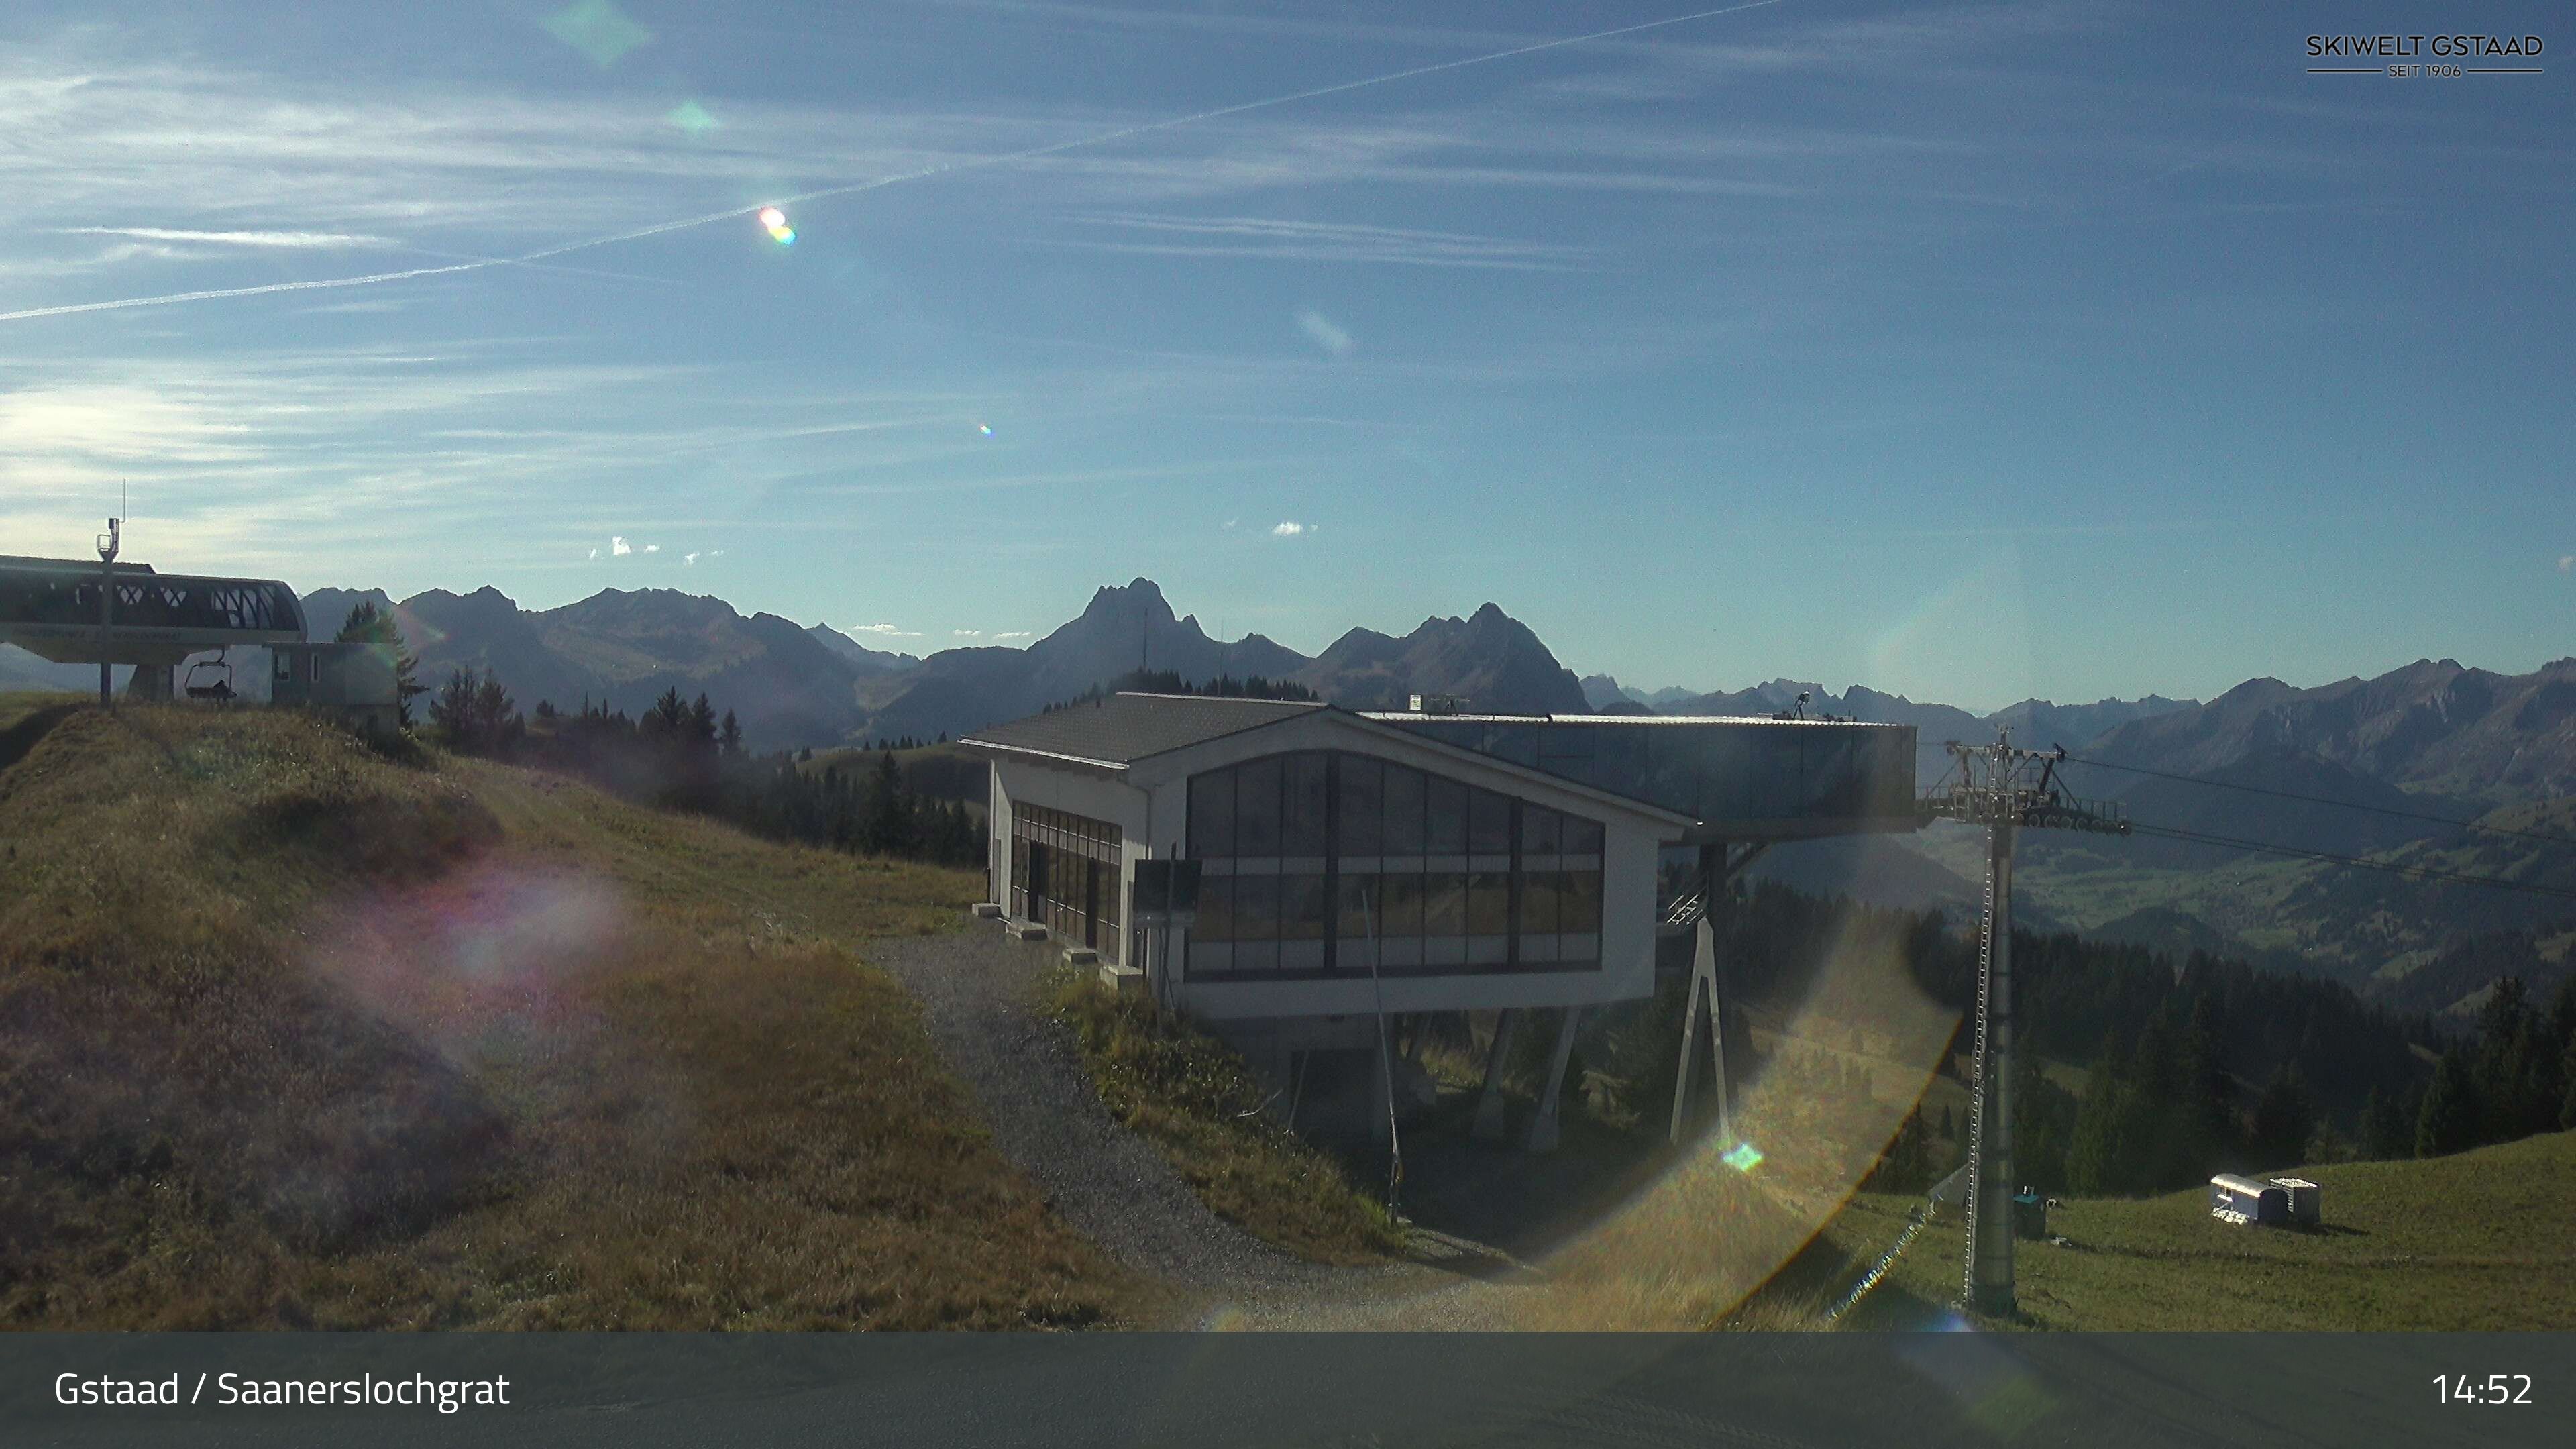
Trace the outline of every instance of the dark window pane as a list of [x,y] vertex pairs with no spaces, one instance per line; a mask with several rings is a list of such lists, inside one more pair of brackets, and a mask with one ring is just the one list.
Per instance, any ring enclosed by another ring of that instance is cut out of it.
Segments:
[[1467,851],[1467,820],[1469,787],[1460,782],[1434,776],[1428,780],[1426,807],[1426,852],[1432,854],[1461,854]]
[[1382,762],[1365,756],[1346,754],[1339,756],[1338,851],[1343,856],[1376,856],[1381,854],[1384,768]]
[[1278,877],[1280,935],[1283,940],[1322,940],[1326,922],[1325,879],[1321,874],[1301,874]]
[[1602,851],[1603,827],[1599,822],[1570,816],[1565,821],[1563,851],[1567,854],[1598,854]]
[[1280,854],[1280,804],[1282,773],[1280,758],[1274,757],[1248,762],[1237,768],[1236,819],[1236,847],[1239,856],[1268,856]]
[[1523,878],[1519,930],[1525,934],[1552,934],[1559,930],[1559,897],[1562,891],[1563,873],[1541,871],[1525,874]]
[[1236,771],[1212,771],[1193,777],[1189,789],[1190,814],[1188,831],[1190,855],[1194,858],[1222,858],[1234,855],[1234,816],[1233,799]]
[[1466,920],[1466,876],[1455,873],[1436,873],[1423,876],[1424,904],[1424,936],[1464,935]]
[[1417,937],[1423,934],[1423,915],[1424,901],[1423,878],[1417,874],[1391,874],[1379,877],[1382,912],[1377,933],[1382,937]]
[[1466,933],[1470,935],[1503,936],[1510,932],[1509,898],[1509,874],[1502,872],[1478,872],[1470,878]]
[[1191,929],[1193,940],[1212,942],[1228,942],[1234,938],[1233,903],[1233,877],[1213,876],[1202,879],[1196,923]]
[[1471,824],[1468,849],[1470,853],[1501,855],[1511,851],[1510,825],[1511,799],[1489,791],[1475,790],[1471,792]]
[[1601,914],[1601,876],[1597,871],[1569,872],[1561,902],[1560,930],[1571,933],[1589,933],[1599,931]]
[[1379,877],[1365,875],[1353,876],[1345,875],[1339,879],[1336,934],[1343,941],[1364,941],[1376,935],[1386,935]]
[[1426,778],[1421,772],[1391,764],[1386,767],[1384,785],[1384,830],[1383,853],[1390,855],[1417,855],[1425,852],[1424,818]]
[[1328,781],[1325,756],[1319,752],[1304,752],[1286,757],[1281,855],[1319,857],[1326,853],[1326,808]]
[[1277,937],[1279,902],[1278,878],[1273,876],[1241,876],[1235,878],[1234,927],[1237,942],[1256,942],[1273,940]]
[[1522,808],[1522,847],[1524,854],[1557,854],[1561,849],[1561,825],[1565,818],[1559,812],[1523,802]]

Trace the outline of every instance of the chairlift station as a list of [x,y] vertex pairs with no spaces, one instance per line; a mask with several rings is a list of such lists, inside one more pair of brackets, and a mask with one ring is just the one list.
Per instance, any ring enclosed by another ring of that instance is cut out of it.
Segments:
[[[1495,1062],[1527,1010],[1565,1007],[1530,1147],[1554,1146],[1558,1087],[1583,1011],[1653,995],[1660,938],[1698,934],[1693,1027],[1719,996],[1709,909],[1723,909],[1730,877],[1770,842],[1917,829],[1914,727],[1820,719],[1475,714],[1433,698],[1408,711],[1362,712],[1319,703],[1124,693],[977,731],[960,742],[991,762],[988,859],[991,899],[1018,934],[1048,936],[1207,1025],[1276,1082],[1297,1082],[1315,1055],[1366,1051],[1386,1014],[1502,1011]],[[1150,929],[1135,921],[1131,898],[1140,860],[1194,861],[1200,874],[1196,914],[1185,929]],[[1675,845],[1699,850],[1702,884],[1680,902],[1658,903],[1658,857]],[[1501,1106],[1491,1065],[1479,1129],[1499,1135]]]
[[396,728],[399,712],[394,651],[382,645],[312,641],[301,602],[291,586],[276,580],[160,573],[149,564],[119,561],[122,521],[113,519],[99,541],[99,562],[0,555],[0,643],[13,644],[51,662],[99,665],[101,703],[110,703],[109,667],[132,666],[126,694],[138,700],[203,699],[222,703],[238,697],[230,650],[259,648],[269,654],[268,698],[272,704],[317,708],[370,731]]

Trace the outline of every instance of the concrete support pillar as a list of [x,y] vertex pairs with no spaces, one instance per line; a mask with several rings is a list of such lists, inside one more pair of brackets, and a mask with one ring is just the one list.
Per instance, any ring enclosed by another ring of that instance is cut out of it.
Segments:
[[1472,1129],[1473,1139],[1483,1141],[1501,1141],[1505,1132],[1505,1104],[1502,1091],[1503,1069],[1520,1023],[1520,1009],[1506,1008],[1499,1013],[1494,1037],[1489,1049],[1482,1090]]
[[1687,1127],[1692,1091],[1701,1056],[1702,1031],[1706,1032],[1716,1093],[1719,1134],[1732,1146],[1731,1088],[1726,1059],[1725,1013],[1719,927],[1731,905],[1732,881],[1727,869],[1725,842],[1702,846],[1704,877],[1708,884],[1703,914],[1696,926],[1694,965],[1689,988],[1667,1140],[1679,1143]]
[[1580,1023],[1583,1007],[1570,1006],[1564,1009],[1537,1115],[1532,1124],[1527,1143],[1528,1150],[1534,1153],[1552,1153],[1559,1145],[1560,1100],[1564,1076]]

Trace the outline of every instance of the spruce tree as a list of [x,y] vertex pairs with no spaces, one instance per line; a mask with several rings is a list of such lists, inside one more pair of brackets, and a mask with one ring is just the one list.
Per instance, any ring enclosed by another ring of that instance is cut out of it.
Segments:
[[2125,1055],[2108,1043],[2091,1070],[2077,1113],[2075,1129],[2068,1153],[2067,1180],[2071,1191],[2090,1196],[2103,1196],[2126,1192],[2134,1180],[2137,1144],[2126,1137],[2129,1121],[2128,1100],[2136,1090],[2126,1079]]
[[2443,1054],[2421,1107],[2416,1126],[2415,1153],[2420,1159],[2452,1154],[2477,1145],[2482,1112],[2476,1098],[2474,1073],[2464,1050],[2455,1045]]
[[2248,1144],[2260,1166],[2267,1168],[2288,1167],[2301,1162],[2316,1125],[2316,1113],[2302,1076],[2293,1062],[2278,1069],[2253,1108]]
[[2401,1159],[2413,1155],[2412,1127],[2397,1094],[2374,1084],[2370,1090],[2362,1112],[2363,1153],[2368,1157],[2377,1160]]

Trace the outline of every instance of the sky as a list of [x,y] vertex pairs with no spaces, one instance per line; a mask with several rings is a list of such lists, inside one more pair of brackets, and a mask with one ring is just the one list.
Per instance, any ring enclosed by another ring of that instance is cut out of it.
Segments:
[[[2305,5],[1771,3],[1701,14],[1693,4],[940,1],[705,5],[662,0],[96,4],[20,0],[0,26],[0,552],[80,557],[130,488],[127,556],[160,567],[408,593],[491,585],[537,609],[613,588],[682,588],[908,652],[1026,641],[1137,575],[1224,638],[1256,631],[1311,654],[1354,625],[1394,632],[1498,602],[1579,672],[1713,690],[1785,675],[1988,709],[2025,697],[2211,696],[2250,676],[2310,685],[2435,657],[2516,673],[2576,651],[2575,31],[2562,7]],[[2308,34],[2540,35],[2539,75],[2314,75]]]

